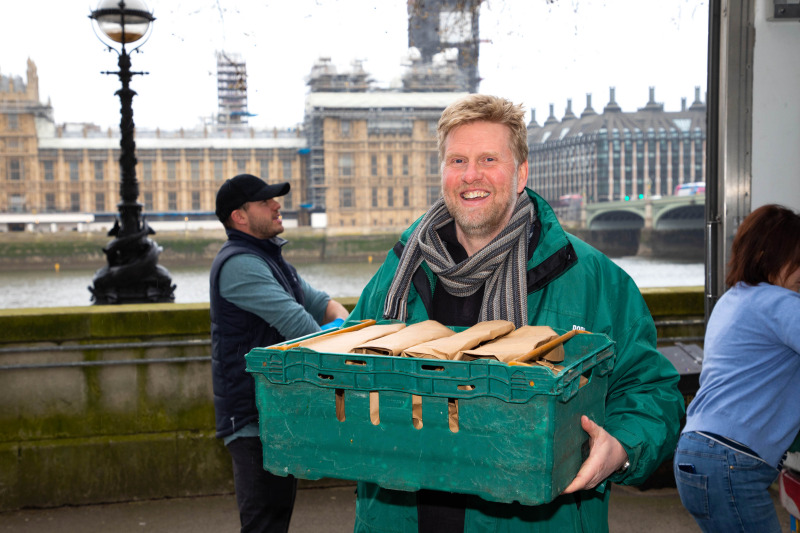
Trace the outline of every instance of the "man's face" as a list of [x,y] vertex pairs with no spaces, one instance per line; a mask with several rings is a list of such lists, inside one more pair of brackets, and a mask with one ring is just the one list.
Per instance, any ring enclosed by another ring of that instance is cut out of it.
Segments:
[[282,222],[282,218],[279,211],[281,206],[276,199],[268,199],[264,200],[251,202],[246,203],[241,210],[245,218],[244,224],[246,228],[245,232],[259,239],[269,239],[276,236],[284,231]]
[[528,170],[527,161],[522,162],[517,168],[510,145],[510,129],[505,125],[483,121],[478,121],[459,126],[450,132],[445,142],[442,178],[444,201],[460,232],[469,239],[485,241],[484,245],[501,231],[509,221],[519,194],[524,190]]

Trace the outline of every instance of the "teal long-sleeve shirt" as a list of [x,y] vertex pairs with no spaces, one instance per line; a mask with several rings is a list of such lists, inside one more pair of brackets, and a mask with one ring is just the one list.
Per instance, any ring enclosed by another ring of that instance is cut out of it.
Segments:
[[220,271],[219,282],[221,296],[240,308],[255,314],[272,326],[287,340],[303,336],[320,330],[330,296],[326,293],[311,286],[298,275],[299,282],[305,297],[305,305],[300,305],[276,280],[269,266],[263,259],[251,254],[239,254],[227,260]]

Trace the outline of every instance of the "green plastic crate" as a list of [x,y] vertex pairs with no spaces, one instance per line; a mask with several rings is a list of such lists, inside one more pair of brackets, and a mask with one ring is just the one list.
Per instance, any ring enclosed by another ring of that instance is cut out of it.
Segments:
[[[579,425],[582,413],[602,425],[608,376],[614,366],[614,344],[603,334],[581,334],[565,342],[565,370],[556,375],[543,366],[511,366],[495,361],[447,361],[371,355],[318,353],[305,349],[256,348],[246,355],[247,369],[254,376],[265,469],[280,476],[291,474],[301,479],[335,478],[373,482],[390,489],[413,491],[423,488],[479,495],[486,500],[536,505],[552,501],[572,481],[588,452],[588,436]],[[421,427],[416,427],[412,419],[412,396],[422,397]],[[449,412],[457,408],[457,427],[451,428]],[[370,415],[370,406],[377,401],[379,418]],[[580,375],[588,377],[588,383],[579,388]]]

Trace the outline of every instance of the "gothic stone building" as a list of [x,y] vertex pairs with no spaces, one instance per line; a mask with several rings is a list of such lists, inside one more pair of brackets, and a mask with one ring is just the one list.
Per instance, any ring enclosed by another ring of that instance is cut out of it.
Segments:
[[587,96],[586,108],[577,117],[573,112],[570,100],[561,120],[555,118],[551,104],[550,114],[542,126],[537,123],[534,115],[528,127],[529,161],[529,185],[555,206],[562,197],[581,196],[588,203],[671,195],[678,184],[705,181],[706,121],[706,107],[699,97],[699,88],[695,88],[695,100],[688,109],[684,98],[681,111],[664,111],[663,104],[655,103],[653,87],[646,105],[634,112],[623,112],[615,100],[615,91],[612,87],[608,103],[599,114],[592,108],[591,95]]

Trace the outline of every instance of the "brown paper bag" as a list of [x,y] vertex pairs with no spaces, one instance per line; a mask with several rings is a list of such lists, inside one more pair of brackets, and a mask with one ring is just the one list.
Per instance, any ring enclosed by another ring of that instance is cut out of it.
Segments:
[[459,352],[476,347],[482,343],[504,335],[514,330],[514,325],[510,321],[494,320],[481,322],[463,331],[450,336],[422,343],[404,350],[403,354],[410,357],[414,357],[438,359],[453,359]]
[[355,353],[395,356],[400,356],[405,349],[424,342],[453,335],[454,331],[435,320],[428,320],[415,324],[409,325],[399,331],[364,343],[354,348]]
[[[557,365],[553,364],[548,361],[542,359],[534,361],[533,364],[546,367],[550,369],[554,374],[557,374],[564,370],[565,367],[561,365]],[[580,388],[587,384],[589,380],[586,376],[581,375],[579,378],[579,388]]]
[[358,330],[341,333],[336,333],[312,338],[298,343],[298,346],[310,349],[315,351],[329,353],[350,353],[352,349],[364,343],[374,339],[394,333],[406,327],[403,323],[394,323],[392,324],[386,324],[372,325]]
[[[475,348],[463,351],[456,355],[456,359],[465,360],[472,360],[480,358],[493,358],[506,363],[514,360],[549,341],[559,336],[550,326],[523,326],[499,338]],[[561,362],[564,358],[564,349],[562,344],[545,354],[542,358],[552,362]]]

